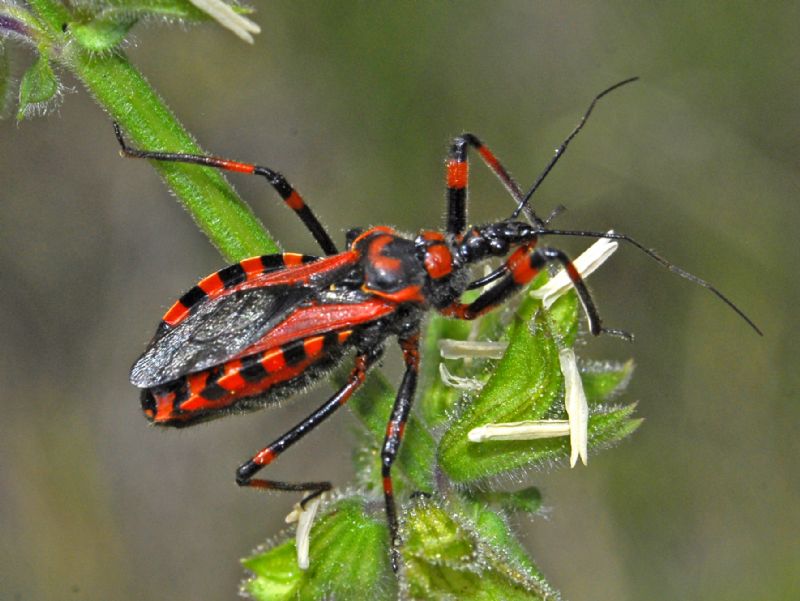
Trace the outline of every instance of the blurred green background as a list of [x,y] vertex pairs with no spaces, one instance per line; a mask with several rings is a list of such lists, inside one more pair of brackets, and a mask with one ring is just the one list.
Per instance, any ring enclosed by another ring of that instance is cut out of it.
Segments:
[[[638,341],[586,340],[584,357],[635,359],[638,367],[626,398],[638,401],[645,424],[627,443],[591,458],[588,468],[529,474],[521,481],[543,487],[546,515],[515,520],[534,558],[567,600],[800,600],[800,514],[797,242],[800,138],[800,3],[750,3],[284,2],[255,3],[263,32],[251,47],[213,25],[186,29],[155,23],[135,27],[127,52],[207,151],[280,169],[302,192],[339,241],[349,226],[387,223],[409,231],[442,223],[444,158],[450,137],[468,129],[485,139],[523,184],[530,184],[597,91],[632,74],[643,80],[608,97],[539,193],[536,204],[542,214],[561,202],[569,207],[558,226],[626,231],[727,292],[766,332],[761,339],[710,294],[670,274],[633,249],[624,249],[590,281],[606,324],[635,332]],[[0,123],[0,379],[0,600],[50,600],[234,599],[241,570],[236,560],[276,533],[295,498],[238,490],[232,477],[239,463],[299,419],[327,392],[325,387],[277,409],[178,432],[148,428],[127,374],[165,308],[195,280],[224,264],[146,163],[119,159],[109,120],[73,79],[63,104],[42,120]],[[273,477],[348,480],[351,417],[339,415],[275,464]],[[313,241],[261,180],[234,176],[234,183],[287,250],[314,252]],[[486,222],[508,213],[511,205],[502,188],[476,162],[471,200],[473,222]],[[31,53],[16,47],[14,71],[21,75]],[[568,240],[557,243],[574,254],[587,244]]]

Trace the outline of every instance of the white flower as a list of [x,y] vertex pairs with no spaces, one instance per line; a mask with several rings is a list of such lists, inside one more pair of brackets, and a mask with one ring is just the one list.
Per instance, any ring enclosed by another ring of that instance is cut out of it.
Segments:
[[506,342],[500,342],[441,339],[439,342],[439,348],[441,356],[446,359],[463,359],[467,358],[498,359],[502,358],[504,352],[508,345]]
[[445,385],[455,388],[465,390],[478,390],[482,388],[483,384],[480,380],[474,378],[460,377],[453,374],[448,370],[444,363],[440,363],[439,368],[440,376]]
[[[600,238],[578,257],[573,263],[577,271],[581,274],[582,278],[586,278],[608,259],[616,250],[619,245],[617,241],[605,238]],[[557,299],[572,288],[572,283],[565,270],[563,268],[545,284],[537,289],[531,291],[530,295],[535,298],[541,299],[545,309],[549,309]],[[614,232],[610,229],[609,234]]]
[[589,413],[587,400],[583,388],[574,353],[571,349],[561,349],[559,353],[560,367],[565,380],[565,404],[569,420],[535,420],[505,423],[489,424],[472,429],[467,435],[469,440],[476,443],[493,440],[527,440],[543,438],[559,437],[569,435],[571,450],[570,463],[573,468],[579,457],[585,466],[588,461],[588,419]]
[[257,34],[261,31],[259,26],[252,21],[234,11],[232,7],[221,0],[189,0],[192,4],[213,18],[221,25],[230,30],[243,40],[249,43],[253,44],[253,38],[251,34]]
[[566,348],[559,351],[559,358],[560,366],[565,382],[565,404],[569,419],[570,429],[570,444],[571,448],[570,465],[574,467],[579,457],[585,466],[588,461],[588,425],[589,409],[573,349]]
[[528,420],[516,422],[489,424],[472,429],[467,435],[469,440],[473,442],[479,442],[499,440],[527,440],[565,436],[570,434],[570,423],[566,420]]
[[297,522],[296,535],[296,543],[298,567],[303,570],[309,568],[309,555],[310,533],[313,521],[322,500],[323,495],[319,495],[305,503],[304,507],[299,503],[296,504],[291,512],[286,516],[285,521],[287,524]]

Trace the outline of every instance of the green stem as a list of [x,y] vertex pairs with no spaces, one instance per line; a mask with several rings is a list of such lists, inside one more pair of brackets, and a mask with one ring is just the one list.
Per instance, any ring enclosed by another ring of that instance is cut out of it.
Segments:
[[[78,76],[97,100],[123,128],[138,147],[198,154],[201,150],[145,80],[121,54],[100,58],[90,57],[84,52],[77,52],[70,62]],[[219,172],[213,169],[174,163],[153,162],[156,168],[212,242],[229,261],[237,261],[250,256],[278,252],[280,248],[269,236],[261,223]]]
[[[61,47],[60,62],[80,79],[97,101],[123,129],[135,145],[147,149],[200,154],[201,150],[141,74],[130,63],[122,52],[95,56],[76,45],[63,43]],[[233,262],[250,256],[278,252],[280,247],[268,234],[261,223],[219,172],[213,169],[183,164],[154,162],[154,166],[203,231],[224,256]],[[69,15],[64,7],[51,0],[34,0],[31,4],[38,17],[48,28],[48,34],[56,40],[63,35],[62,24],[68,22]],[[109,141],[113,139],[109,126]]]

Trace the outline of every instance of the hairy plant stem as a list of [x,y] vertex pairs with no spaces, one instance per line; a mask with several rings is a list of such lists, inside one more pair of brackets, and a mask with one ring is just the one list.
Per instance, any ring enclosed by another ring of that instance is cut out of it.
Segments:
[[[70,14],[62,5],[51,0],[32,0],[30,4],[54,45],[61,50],[52,54],[83,83],[88,91],[121,127],[134,144],[143,148],[188,153],[203,152],[142,75],[133,67],[121,51],[104,54],[92,54],[76,44],[67,44],[66,34],[61,30],[70,22]],[[232,262],[251,256],[279,251],[279,246],[270,236],[248,206],[239,197],[222,175],[217,170],[175,163],[152,162],[154,166],[203,231],[226,259]],[[109,126],[109,141],[114,140]]]

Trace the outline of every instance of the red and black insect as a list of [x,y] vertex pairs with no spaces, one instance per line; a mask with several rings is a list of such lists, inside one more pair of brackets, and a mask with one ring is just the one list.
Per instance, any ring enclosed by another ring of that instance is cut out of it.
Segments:
[[[346,383],[326,403],[237,468],[237,484],[256,488],[306,492],[305,501],[331,488],[331,482],[291,483],[255,478],[256,474],[348,401],[382,354],[388,338],[397,337],[406,366],[387,427],[381,455],[384,496],[391,539],[392,566],[398,568],[398,526],[391,473],[415,394],[419,364],[419,336],[422,319],[430,309],[459,319],[474,319],[501,305],[551,263],[563,264],[585,309],[591,333],[627,336],[623,331],[604,329],[589,291],[567,255],[559,249],[537,246],[540,236],[560,235],[616,238],[633,244],[672,270],[711,290],[758,331],[755,325],[722,294],[706,282],[678,268],[626,235],[589,231],[551,229],[528,205],[531,197],[584,124],[598,99],[635,78],[615,84],[595,97],[579,123],[526,194],[487,147],[472,133],[455,137],[447,159],[447,211],[445,232],[426,230],[408,237],[387,226],[352,231],[347,234],[347,249],[341,253],[306,203],[281,174],[265,167],[213,157],[139,150],[127,147],[118,126],[114,127],[124,156],[204,165],[220,169],[264,176],[290,208],[297,213],[326,256],[319,257],[287,253],[250,258],[227,267],[203,279],[180,298],[165,314],[150,345],[132,367],[131,382],[142,390],[141,403],[146,416],[154,425],[184,427],[232,413],[258,409],[301,389],[353,354],[353,368]],[[518,204],[508,219],[480,226],[467,226],[468,148],[475,149]],[[472,281],[470,267],[493,258],[506,258],[490,275]],[[461,303],[460,298],[465,291],[491,284],[472,303]],[[528,221],[517,219],[522,212]]]

